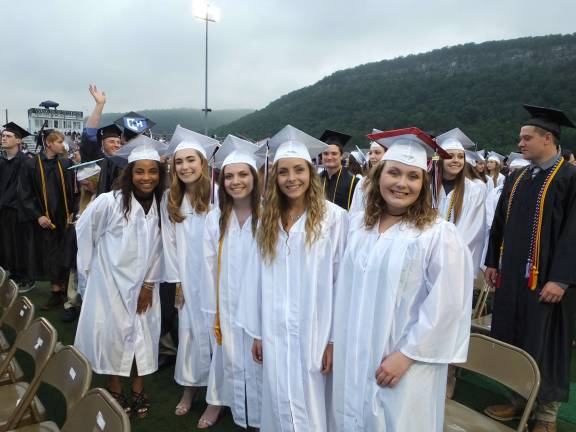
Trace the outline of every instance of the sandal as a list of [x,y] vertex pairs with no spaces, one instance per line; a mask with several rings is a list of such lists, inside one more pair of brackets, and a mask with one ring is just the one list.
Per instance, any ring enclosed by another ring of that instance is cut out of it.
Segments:
[[146,394],[144,390],[139,393],[132,391],[132,414],[139,418],[143,418],[147,416],[149,412],[150,406],[150,401]]
[[197,429],[207,429],[214,426],[218,421],[220,417],[222,411],[222,407],[218,407],[221,409],[219,409],[215,418],[209,418],[205,417],[205,412],[199,420],[197,424]]
[[194,388],[191,392],[190,400],[188,404],[186,404],[181,401],[176,405],[175,410],[175,415],[178,416],[183,416],[187,414],[191,410],[192,406],[196,401],[198,397],[199,393],[197,388]]
[[131,407],[124,393],[122,391],[121,393],[110,391],[112,390],[108,389],[107,390],[110,394],[119,404],[127,415],[131,413]]

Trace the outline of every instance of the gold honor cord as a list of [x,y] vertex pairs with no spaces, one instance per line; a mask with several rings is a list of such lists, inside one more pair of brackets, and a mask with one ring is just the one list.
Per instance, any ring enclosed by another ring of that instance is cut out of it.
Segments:
[[[333,196],[331,202],[335,203],[335,199],[340,178],[342,171],[342,166],[339,170],[335,186]],[[326,179],[327,178],[325,178],[323,184],[323,188],[325,191]],[[327,175],[326,177],[328,177],[328,173]]]
[[446,221],[450,221],[452,214],[453,209],[454,207],[456,192],[455,188],[452,192],[452,197],[451,197],[447,213]]
[[217,344],[222,346],[222,335],[220,321],[220,282],[221,264],[221,260],[224,237],[219,239],[218,247],[217,264],[216,287],[216,312],[214,328],[214,332]]
[[349,189],[348,198],[347,210],[349,210],[350,209],[352,194],[354,187],[356,177],[354,175],[352,178],[351,184]]
[[[37,157],[40,171],[42,191],[45,210],[45,217],[51,220],[49,213],[48,201],[46,185],[46,180],[44,167],[41,159],[39,154]],[[66,215],[66,222],[68,223],[70,219],[69,206],[68,208],[67,192],[62,167],[59,160],[56,160],[58,167],[65,207]],[[50,229],[54,229],[57,227],[52,223]]]

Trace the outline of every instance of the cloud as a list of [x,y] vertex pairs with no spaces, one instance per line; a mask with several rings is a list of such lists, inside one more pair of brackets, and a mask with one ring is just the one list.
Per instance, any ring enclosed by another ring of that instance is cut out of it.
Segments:
[[[556,0],[553,7],[544,8],[535,0],[487,0],[483,2],[464,0],[406,0],[401,2],[385,0],[364,0],[357,2],[338,0],[213,0],[222,10],[222,22],[209,24],[209,106],[214,109],[235,108],[262,108],[281,95],[315,82],[339,69],[456,44],[558,33],[575,32],[576,1]],[[26,110],[46,99],[56,100],[65,109],[80,109],[88,113],[93,107],[87,88],[89,83],[95,83],[107,92],[109,102],[105,110],[112,111],[151,108],[202,107],[204,102],[204,24],[192,17],[190,0],[107,0],[91,1],[53,0],[49,2],[4,2],[0,39],[5,47],[0,64],[0,109],[9,109],[11,119],[26,125]]]

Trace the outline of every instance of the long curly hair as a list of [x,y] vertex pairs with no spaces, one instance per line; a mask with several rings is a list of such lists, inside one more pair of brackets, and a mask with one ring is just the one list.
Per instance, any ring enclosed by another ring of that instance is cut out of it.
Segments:
[[[452,210],[454,217],[454,223],[457,223],[461,215],[462,211],[463,201],[465,190],[465,170],[464,168],[456,175],[454,188],[453,192],[454,194],[454,205]],[[444,170],[444,165],[445,161],[441,158],[438,164],[440,173],[438,177],[437,191],[442,187],[443,174]]]
[[[122,171],[115,187],[115,190],[120,192],[122,196],[123,208],[124,217],[125,217],[127,221],[131,210],[131,201],[133,192],[135,188],[132,180],[134,167],[136,162],[132,162],[125,167]],[[153,192],[156,202],[158,215],[160,215],[160,204],[164,190],[164,187],[166,175],[166,170],[164,165],[159,162],[156,162],[159,169],[159,182]]]
[[[281,191],[278,185],[278,162],[272,167],[266,193],[260,226],[257,233],[257,239],[260,251],[264,260],[270,263],[275,259],[280,226],[279,222],[286,226],[288,219],[289,202],[286,196]],[[310,247],[321,236],[322,223],[326,213],[326,205],[323,187],[318,174],[312,165],[308,162],[306,163],[310,176],[310,182],[309,187],[305,193],[306,211],[307,215],[305,224],[306,238],[306,245]]]
[[[195,150],[194,151],[201,161],[202,166],[201,171],[201,176],[196,180],[191,198],[191,205],[195,212],[199,214],[209,212],[210,206],[211,180],[208,173],[208,163],[205,157],[200,153]],[[186,185],[178,177],[175,166],[175,154],[171,156],[170,184],[168,196],[167,208],[170,220],[174,223],[180,223],[184,221],[185,216],[181,214],[180,209],[183,200],[186,193]]]
[[[422,170],[423,174],[422,180],[423,182],[422,188],[416,201],[410,206],[402,217],[402,221],[412,225],[418,229],[421,230],[435,221],[438,216],[437,210],[432,207],[431,198],[431,189],[429,177],[426,171]],[[379,165],[375,166],[368,177],[367,200],[366,208],[364,216],[364,225],[367,230],[371,229],[378,224],[382,215],[388,213],[387,205],[381,194],[379,185],[381,176],[387,162],[383,161]]]
[[[234,201],[232,197],[226,192],[224,183],[226,167],[224,167],[220,172],[218,180],[219,189],[218,193],[220,213],[219,223],[220,233],[220,240],[222,240],[226,233],[231,213],[233,209]],[[258,174],[254,168],[248,165],[251,174],[253,179],[253,188],[250,194],[251,210],[251,225],[253,236],[257,236],[256,235],[260,213],[261,202],[259,180]]]

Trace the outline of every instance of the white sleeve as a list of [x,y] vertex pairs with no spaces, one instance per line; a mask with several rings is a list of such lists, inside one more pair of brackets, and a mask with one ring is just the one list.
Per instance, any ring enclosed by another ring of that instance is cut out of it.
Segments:
[[77,272],[82,279],[87,279],[89,269],[90,269],[95,248],[100,238],[106,230],[111,209],[115,202],[112,192],[99,195],[85,210],[77,221],[75,225],[78,249],[77,256]]
[[363,177],[357,184],[353,195],[351,204],[349,210],[350,213],[356,212],[364,210],[365,202],[363,187],[363,183],[367,181],[367,177]]
[[428,294],[419,307],[417,322],[409,329],[404,344],[399,349],[405,355],[417,361],[432,363],[458,363],[466,361],[470,334],[473,280],[472,258],[463,240],[453,225],[443,222],[435,234],[427,251],[425,260],[426,272],[426,282]]
[[170,220],[167,207],[168,201],[168,190],[163,196],[160,208],[161,208],[161,218],[163,253],[163,274],[162,278],[165,282],[174,283],[181,281],[178,264],[178,251],[176,239],[175,224]]
[[216,217],[218,213],[211,212],[207,217],[204,227],[203,242],[203,258],[201,291],[201,308],[205,313],[216,314],[216,286],[219,233],[219,217]]
[[149,265],[144,281],[147,282],[160,283],[163,279],[163,252],[162,241],[160,233],[154,238],[154,244],[149,245],[152,251],[148,265]]
[[262,259],[255,241],[254,247],[248,252],[249,254],[244,275],[242,279],[242,284],[241,293],[238,304],[237,316],[236,320],[238,325],[243,328],[246,333],[255,339],[262,340],[262,280],[261,276],[262,266]]
[[[337,219],[331,227],[330,236],[333,240],[332,263],[333,261],[333,293],[332,298],[333,302],[332,307],[332,311],[334,312],[336,307],[335,303],[337,295],[336,291],[337,283],[340,267],[344,257],[349,226],[349,216],[347,212],[343,211],[338,215]],[[333,316],[335,315],[332,312],[332,320],[330,336],[330,341],[333,342],[334,326],[334,321]]]
[[466,243],[472,255],[474,268],[475,273],[480,268],[485,239],[485,231],[486,217],[484,193],[480,187],[471,182],[467,182],[466,187],[471,186],[468,197],[463,204],[462,213],[457,224],[458,229]]

